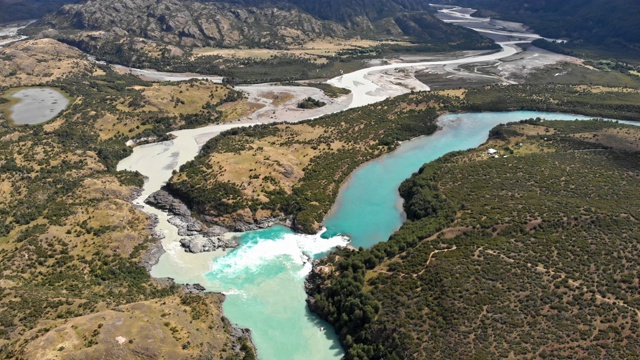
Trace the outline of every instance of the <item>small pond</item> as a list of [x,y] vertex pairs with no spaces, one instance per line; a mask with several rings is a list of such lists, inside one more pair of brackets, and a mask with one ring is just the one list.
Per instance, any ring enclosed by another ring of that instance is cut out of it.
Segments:
[[14,124],[19,125],[32,125],[44,123],[52,119],[68,107],[69,101],[62,93],[55,89],[51,88],[27,88],[11,94],[12,98],[18,99],[18,102],[11,106],[10,111],[10,117]]

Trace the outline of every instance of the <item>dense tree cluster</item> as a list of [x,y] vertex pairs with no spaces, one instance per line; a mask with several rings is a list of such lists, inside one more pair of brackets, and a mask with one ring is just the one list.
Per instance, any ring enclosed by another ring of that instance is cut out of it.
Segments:
[[307,97],[300,102],[298,103],[297,107],[303,109],[311,109],[321,107],[326,105],[326,103],[320,100],[315,99],[311,97]]

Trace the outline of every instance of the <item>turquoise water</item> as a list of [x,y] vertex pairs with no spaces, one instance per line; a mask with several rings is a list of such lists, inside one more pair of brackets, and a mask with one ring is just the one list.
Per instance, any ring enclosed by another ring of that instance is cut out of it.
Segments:
[[210,272],[205,275],[207,288],[225,293],[227,297],[223,305],[224,314],[236,325],[251,329],[252,337],[260,359],[318,359],[341,359],[343,352],[333,328],[319,319],[308,310],[305,302],[306,294],[303,287],[304,278],[311,269],[310,258],[317,254],[325,252],[338,245],[346,245],[346,238],[342,237],[323,239],[320,235],[308,236],[295,234],[288,228],[277,226],[271,228],[242,234],[239,247],[231,251],[225,256],[214,261]]
[[401,182],[426,163],[452,151],[476,147],[486,141],[489,130],[499,124],[535,117],[560,120],[587,119],[587,117],[563,114],[521,111],[505,113],[477,113],[448,115],[440,118],[442,129],[434,134],[406,142],[395,151],[365,165],[357,170],[342,188],[331,215],[325,221],[327,232],[311,236],[295,234],[290,230],[280,226],[242,234],[239,246],[222,257],[215,259],[203,285],[208,289],[225,293],[227,298],[223,305],[224,314],[236,325],[250,329],[261,360],[298,359],[313,360],[338,359],[344,354],[331,327],[316,318],[306,307],[303,282],[311,267],[309,259],[321,256],[336,246],[346,244],[346,238],[337,234],[349,235],[352,245],[368,247],[385,240],[403,223],[402,203],[397,190]]
[[325,236],[344,234],[350,236],[352,246],[368,248],[382,241],[386,241],[392,233],[399,229],[405,219],[402,209],[402,200],[398,192],[399,185],[426,163],[434,160],[449,152],[477,147],[486,141],[489,131],[498,124],[519,121],[525,119],[538,117],[553,120],[591,119],[583,116],[555,113],[524,111],[498,113],[492,112],[443,115],[440,119],[441,130],[431,135],[415,139],[402,144],[397,150],[373,161],[357,170],[342,188],[330,216],[324,222],[327,229]]

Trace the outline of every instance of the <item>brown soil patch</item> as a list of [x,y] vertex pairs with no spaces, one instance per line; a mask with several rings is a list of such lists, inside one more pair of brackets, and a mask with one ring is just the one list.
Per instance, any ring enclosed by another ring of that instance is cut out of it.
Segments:
[[265,92],[260,94],[262,95],[261,96],[268,99],[272,100],[272,105],[277,106],[278,106],[291,100],[294,98],[294,95],[290,93],[282,92]]
[[619,92],[630,93],[640,93],[640,90],[636,89],[617,87],[595,86],[590,85],[579,85],[574,88],[581,91],[587,91],[593,93]]
[[465,97],[467,90],[465,89],[452,89],[450,90],[443,90],[438,92],[438,94],[449,96],[462,99]]
[[239,119],[252,114],[266,106],[263,104],[251,102],[245,99],[243,100],[226,103],[218,107],[218,110],[222,111],[222,122],[227,122]]

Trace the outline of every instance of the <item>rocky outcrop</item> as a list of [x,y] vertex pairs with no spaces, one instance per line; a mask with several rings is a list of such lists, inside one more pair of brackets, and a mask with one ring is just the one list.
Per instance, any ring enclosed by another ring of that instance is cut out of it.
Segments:
[[187,206],[181,201],[175,198],[165,190],[158,190],[145,199],[145,203],[146,203],[159,209],[167,211],[175,215],[179,216],[190,217],[191,213]]
[[194,236],[196,237],[182,238],[180,241],[181,246],[187,251],[193,253],[197,253],[213,251],[219,249],[224,249],[233,248],[237,246],[237,242],[234,238],[227,239],[222,236],[214,237],[204,237]]
[[292,218],[288,216],[269,217],[267,216],[253,217],[250,211],[237,213],[233,216],[222,219],[205,215],[201,216],[205,223],[194,217],[186,204],[182,201],[163,189],[155,192],[145,199],[145,203],[167,212],[172,215],[167,221],[178,228],[178,234],[183,237],[180,241],[181,246],[188,252],[197,253],[232,248],[237,246],[236,238],[226,238],[225,234],[231,232],[244,232],[267,228],[276,225],[292,227]]
[[316,287],[324,281],[324,276],[323,276],[325,269],[318,267],[319,261],[314,259],[312,262],[312,269],[305,279],[304,283],[304,287],[307,294],[311,294]]
[[160,241],[164,238],[164,235],[158,232],[156,228],[158,221],[157,216],[153,214],[149,214],[150,220],[145,229],[151,231],[156,242],[149,247],[146,252],[143,253],[141,257],[140,263],[147,271],[151,271],[152,267],[157,264],[160,258],[165,252],[165,251]]
[[292,220],[290,216],[280,216],[276,217],[273,217],[257,219],[249,218],[240,218],[235,222],[233,227],[235,232],[241,232],[252,231],[260,229],[264,229],[276,225],[280,225],[288,227],[292,227]]
[[145,203],[168,212],[171,216],[167,221],[178,228],[178,234],[185,237],[180,240],[181,246],[188,252],[196,253],[212,251],[219,249],[225,249],[237,246],[237,242],[232,239],[227,239],[224,234],[228,233],[229,229],[217,225],[208,226],[192,216],[191,212],[187,206],[180,200],[175,198],[165,190],[160,190],[155,192],[145,199]]
[[196,293],[204,293],[206,290],[207,289],[203,286],[197,283],[193,284],[187,284],[183,285],[187,293],[195,294]]
[[146,250],[141,257],[140,263],[147,271],[151,271],[152,267],[158,263],[160,258],[165,252],[161,242],[159,240],[151,246]]
[[319,260],[314,260],[312,264],[312,269],[305,279],[304,284],[304,288],[307,295],[305,300],[310,311],[316,314],[321,317],[322,309],[318,308],[318,305],[315,300],[314,295],[320,293],[323,285],[327,279],[328,268],[323,266],[319,266]]

